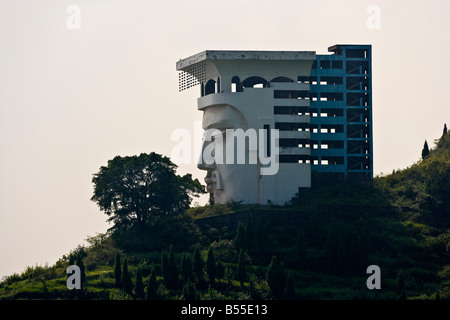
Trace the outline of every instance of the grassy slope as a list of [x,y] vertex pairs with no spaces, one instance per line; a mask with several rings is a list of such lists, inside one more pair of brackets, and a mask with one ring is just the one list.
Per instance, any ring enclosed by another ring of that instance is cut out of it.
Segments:
[[[285,262],[286,272],[292,273],[297,299],[397,299],[396,279],[400,270],[403,275],[408,299],[433,299],[438,291],[441,298],[450,298],[450,266],[449,259],[450,237],[448,221],[448,200],[446,194],[450,164],[450,133],[438,141],[438,147],[431,151],[427,159],[390,175],[375,178],[374,187],[339,183],[322,182],[317,178],[313,189],[303,191],[291,206],[281,207],[235,205],[193,208],[188,213],[197,224],[190,226],[196,230],[197,240],[179,250],[175,247],[177,264],[181,259],[181,252],[191,252],[195,242],[201,243],[203,258],[206,259],[206,250],[210,244],[214,245],[216,256],[225,266],[225,277],[218,281],[214,290],[207,287],[206,280],[197,284],[200,299],[262,299],[273,298],[265,280],[265,273],[271,256],[275,255]],[[75,297],[75,292],[68,290],[65,285],[68,257],[64,257],[54,265],[47,267],[28,267],[24,273],[9,276],[0,283],[0,299],[56,298],[69,299]],[[358,272],[347,274],[334,270],[327,263],[326,251],[328,232],[337,221],[353,228],[358,236],[363,235],[366,253],[364,266],[375,264],[380,266],[382,273],[382,290],[369,291],[365,285],[367,275],[364,268],[357,268]],[[86,294],[80,298],[95,299],[132,299],[114,286],[114,257],[120,246],[110,236],[100,235],[89,239],[90,246],[75,248],[72,253],[82,253],[87,270]],[[241,288],[235,276],[237,253],[232,240],[236,234],[236,226],[239,221],[245,222],[247,214],[251,214],[262,249],[248,255],[247,269],[248,273],[247,281]],[[164,286],[160,268],[161,249],[133,251],[128,250],[129,268],[134,283],[138,264],[143,267],[144,284],[148,279],[151,268],[155,270],[159,285],[158,294],[162,299],[182,299],[182,288],[168,289]],[[297,238],[299,230],[303,235],[305,248],[300,259]]]

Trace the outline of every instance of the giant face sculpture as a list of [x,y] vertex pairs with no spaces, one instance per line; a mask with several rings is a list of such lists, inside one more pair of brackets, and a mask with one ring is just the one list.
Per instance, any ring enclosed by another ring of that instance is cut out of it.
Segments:
[[[208,171],[205,180],[207,186],[207,190],[212,196],[212,200],[216,203],[226,203],[232,201],[250,203],[259,203],[259,185],[260,165],[257,163],[252,163],[251,158],[255,158],[257,152],[257,148],[249,143],[244,145],[240,144],[230,144],[230,139],[234,139],[234,136],[226,133],[239,129],[246,131],[248,127],[247,121],[241,112],[229,105],[224,104],[222,105],[214,105],[204,109],[203,122],[203,127],[205,134],[202,150],[202,154],[197,168]],[[239,157],[245,157],[245,163],[239,163]]]
[[[300,109],[309,106],[309,101],[304,98],[311,87],[303,80],[311,75],[311,67],[316,59],[315,52],[299,51],[253,51],[207,50],[176,62],[177,70],[182,71],[179,75],[179,91],[200,85],[200,97],[197,101],[198,109],[204,112],[203,119],[203,127],[205,133],[200,162],[198,168],[206,171],[205,181],[212,200],[216,203],[236,202],[266,204],[284,204],[291,200],[301,187],[311,187],[311,165],[308,161],[311,154],[310,147],[300,146],[299,141],[310,140],[310,132],[299,132],[298,127],[308,127],[311,118],[306,115],[285,113],[290,108]],[[237,141],[230,149],[229,141]]]

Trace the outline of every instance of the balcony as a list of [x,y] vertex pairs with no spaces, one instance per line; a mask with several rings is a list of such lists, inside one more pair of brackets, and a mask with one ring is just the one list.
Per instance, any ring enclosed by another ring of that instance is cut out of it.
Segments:
[[345,156],[345,149],[312,149],[312,150],[311,154],[316,156],[321,155],[322,157],[339,156]]
[[344,172],[345,170],[345,165],[321,165],[317,164],[312,166],[312,170],[318,172]]
[[304,83],[284,82],[273,82],[271,83],[270,84],[270,88],[273,88],[277,90],[292,90],[309,91],[310,89],[310,84]]
[[345,90],[345,86],[343,85],[322,85],[319,84],[315,85],[311,85],[311,92],[344,92]]
[[311,102],[310,106],[316,108],[344,108],[345,104],[344,105],[344,101],[323,101],[315,100],[317,101],[311,100]]
[[293,130],[291,131],[279,131],[279,138],[282,139],[310,139],[311,135],[312,134],[308,131],[301,131]]
[[345,140],[347,139],[345,135],[345,133],[311,133],[311,139],[314,140],[324,139],[329,140]]
[[295,115],[281,115],[277,114],[275,115],[274,116],[274,121],[277,122],[284,122],[297,123],[309,123],[310,121],[310,116],[302,116],[294,114]]
[[338,125],[342,125],[346,123],[345,118],[346,117],[322,117],[316,116],[318,117],[311,117],[311,121],[309,121],[313,124],[327,124],[331,125],[335,124]]
[[309,148],[291,147],[280,147],[279,150],[279,154],[282,155],[311,155],[311,149]]

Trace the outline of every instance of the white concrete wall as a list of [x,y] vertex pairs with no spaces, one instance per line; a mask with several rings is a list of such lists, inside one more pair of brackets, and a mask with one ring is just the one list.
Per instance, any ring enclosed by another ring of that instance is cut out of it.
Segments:
[[311,164],[280,163],[280,169],[277,175],[271,176],[262,176],[260,183],[260,204],[268,204],[270,203],[278,205],[282,205],[288,202],[299,192],[299,188],[307,188],[311,187]]
[[[269,125],[271,129],[275,129],[275,122],[286,122],[309,123],[310,116],[280,115],[274,115],[274,106],[309,106],[309,99],[274,99],[274,90],[309,90],[309,85],[297,83],[297,77],[309,75],[314,58],[307,60],[288,60],[284,61],[274,60],[206,60],[207,71],[206,76],[206,81],[220,77],[220,92],[198,98],[198,109],[204,111],[213,106],[231,106],[240,112],[247,121],[248,128],[263,129],[264,125]],[[233,177],[231,182],[239,189],[239,195],[234,196],[232,200],[247,203],[258,202],[262,204],[271,203],[281,205],[291,200],[298,192],[300,188],[306,188],[311,186],[311,164],[281,163],[278,168],[278,172],[274,175],[259,175],[257,186],[241,177]],[[292,79],[293,83],[273,83],[267,88],[244,88],[244,92],[231,92],[231,81],[234,76],[238,76],[241,82],[252,76],[262,77],[267,81],[282,76]],[[281,154],[310,155],[310,148],[295,148],[280,148]],[[311,133],[294,131],[293,132],[280,132],[280,137],[291,138],[308,138]],[[216,201],[220,204],[231,200],[225,196],[224,190],[217,193]],[[255,192],[259,193],[259,199],[255,201]]]

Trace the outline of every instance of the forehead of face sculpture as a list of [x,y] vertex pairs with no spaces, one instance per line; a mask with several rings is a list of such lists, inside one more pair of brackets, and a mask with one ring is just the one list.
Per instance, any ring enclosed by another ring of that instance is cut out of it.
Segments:
[[203,130],[212,129],[233,129],[240,128],[245,130],[249,128],[246,120],[242,113],[232,106],[228,105],[216,105],[205,108],[203,116]]

